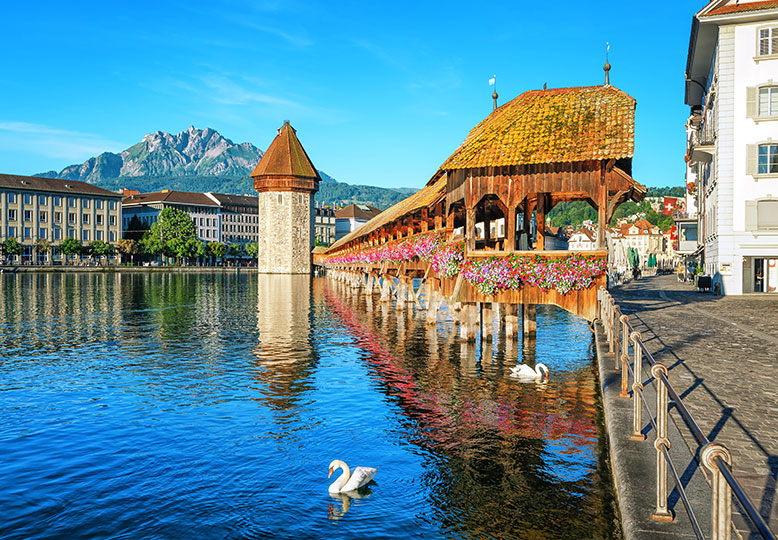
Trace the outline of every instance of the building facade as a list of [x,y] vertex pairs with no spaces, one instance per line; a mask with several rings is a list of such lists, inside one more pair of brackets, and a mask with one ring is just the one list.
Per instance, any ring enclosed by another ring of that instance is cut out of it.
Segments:
[[204,193],[219,205],[219,220],[220,242],[227,244],[238,244],[244,247],[251,242],[258,243],[258,198],[253,196],[212,193]]
[[[12,237],[22,244],[22,254],[13,258],[10,262],[33,263],[45,264],[64,260],[59,248],[65,238],[77,239],[84,244],[97,240],[115,244],[121,237],[122,206],[120,194],[83,182],[78,181],[0,174],[0,242]],[[41,247],[48,242],[50,248],[46,250],[36,249],[36,245]]]
[[746,2],[731,0],[714,0],[696,14],[693,21],[687,65],[685,100],[691,111],[688,122],[687,185],[692,185],[697,197],[698,225],[697,234],[703,271],[712,276],[714,292],[735,295],[754,292],[778,292],[778,5],[769,1]]
[[371,219],[381,213],[379,209],[369,205],[357,204],[352,204],[335,211],[335,240],[337,241],[366,223]]
[[162,210],[168,206],[185,212],[190,215],[196,227],[198,238],[206,242],[221,242],[221,210],[219,202],[205,194],[172,190],[164,190],[159,192],[131,195],[123,199],[123,214],[122,227],[125,237],[139,239],[146,230],[157,221]]
[[258,269],[260,273],[283,274],[310,274],[312,270],[312,250],[314,242],[314,195],[318,190],[320,177],[289,123],[285,122],[252,173],[255,188],[258,192],[259,237],[258,252]]
[[328,246],[335,242],[336,227],[335,209],[330,207],[318,206],[315,208],[314,223],[314,233],[315,241],[322,245]]

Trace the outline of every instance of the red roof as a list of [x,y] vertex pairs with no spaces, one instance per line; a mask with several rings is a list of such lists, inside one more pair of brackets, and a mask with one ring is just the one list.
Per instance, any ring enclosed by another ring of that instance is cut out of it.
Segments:
[[160,192],[147,193],[134,195],[124,198],[123,203],[124,206],[139,204],[147,204],[160,202],[164,202],[170,204],[183,204],[203,206],[219,207],[218,203],[203,193],[190,192],[171,190],[164,190]]
[[630,235],[630,229],[635,227],[639,230],[634,234],[643,235],[655,234],[651,232],[654,229],[658,229],[658,227],[643,219],[632,223],[627,223],[623,224],[618,228],[620,233],[625,236]]
[[727,5],[720,7],[700,16],[703,17],[735,13],[750,12],[778,8],[778,0],[762,0],[762,1],[743,3],[739,3]]
[[111,197],[122,197],[119,193],[107,190],[103,188],[81,181],[49,178],[45,177],[36,177],[4,174],[0,174],[0,188],[22,190],[31,190],[53,192],[63,194],[73,193],[78,194]]
[[315,179],[316,181],[320,180],[318,173],[297,137],[296,132],[287,121],[278,131],[277,135],[268,148],[250,176],[254,178],[261,176],[283,176]]

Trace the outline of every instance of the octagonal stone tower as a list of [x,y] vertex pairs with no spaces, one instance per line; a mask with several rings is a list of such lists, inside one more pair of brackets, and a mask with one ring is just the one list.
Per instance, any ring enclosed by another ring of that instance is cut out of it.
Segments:
[[298,139],[295,130],[286,121],[252,173],[255,188],[258,192],[258,232],[258,269],[260,273],[279,274],[311,274],[312,263],[314,195],[318,190],[320,176]]

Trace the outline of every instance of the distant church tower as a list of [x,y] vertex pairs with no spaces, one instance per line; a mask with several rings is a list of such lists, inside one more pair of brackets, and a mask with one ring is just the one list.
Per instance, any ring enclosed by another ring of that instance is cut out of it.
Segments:
[[259,225],[258,252],[258,269],[260,273],[279,274],[310,274],[312,270],[312,249],[314,241],[314,195],[318,190],[320,176],[298,139],[295,130],[286,121],[252,173],[255,188],[258,192],[259,203],[258,216]]

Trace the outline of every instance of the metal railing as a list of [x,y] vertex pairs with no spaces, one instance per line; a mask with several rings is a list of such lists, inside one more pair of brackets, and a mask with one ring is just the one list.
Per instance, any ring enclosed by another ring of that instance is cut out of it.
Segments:
[[[764,539],[777,540],[732,473],[732,455],[724,445],[710,441],[704,434],[669,381],[667,367],[655,360],[644,344],[640,334],[632,326],[627,315],[622,315],[619,307],[606,289],[602,287],[598,290],[599,319],[603,326],[608,345],[608,351],[615,355],[615,370],[621,372],[621,386],[620,397],[633,399],[633,428],[630,439],[644,441],[642,430],[643,423],[642,414],[644,407],[648,415],[648,420],[656,434],[654,445],[656,452],[656,503],[652,518],[659,521],[672,521],[673,517],[668,508],[668,489],[667,474],[669,470],[697,538],[701,540],[705,539],[669,453],[670,444],[667,437],[669,410],[668,397],[672,399],[675,407],[690,430],[699,447],[701,463],[711,474],[711,511],[712,523],[711,540],[729,540],[731,536],[731,509],[732,493],[736,496],[743,510]],[[656,385],[656,417],[652,416],[644,394],[642,369],[644,360],[649,366]]]

